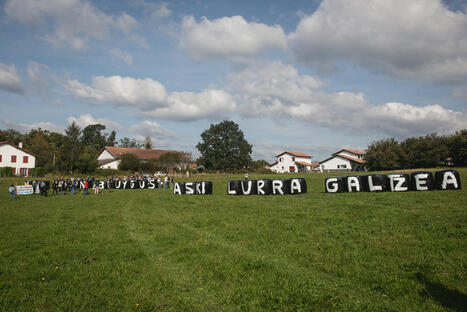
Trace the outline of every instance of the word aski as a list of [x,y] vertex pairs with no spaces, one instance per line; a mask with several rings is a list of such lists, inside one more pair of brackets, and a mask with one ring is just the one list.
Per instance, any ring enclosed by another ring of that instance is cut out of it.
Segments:
[[417,171],[410,174],[406,173],[396,173],[387,175],[383,174],[349,176],[343,177],[330,177],[325,179],[325,191],[329,193],[356,192],[384,192],[388,191],[393,192],[419,191],[442,190],[457,190],[461,188],[461,181],[458,171],[454,170],[442,170],[435,172],[434,177],[431,172],[425,171]]
[[208,195],[212,194],[212,182],[208,181],[203,181],[199,182],[182,182],[176,183],[174,184],[173,193],[175,195]]

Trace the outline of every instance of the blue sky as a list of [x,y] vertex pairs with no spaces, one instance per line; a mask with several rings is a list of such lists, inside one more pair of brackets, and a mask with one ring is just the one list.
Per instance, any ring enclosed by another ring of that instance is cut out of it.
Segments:
[[374,140],[389,137],[400,139],[432,133],[448,134],[467,127],[467,6],[466,1],[412,0],[241,1],[158,1],[8,0],[0,3],[0,129],[12,128],[25,132],[37,127],[60,132],[73,120],[83,127],[93,123],[102,123],[110,130],[116,130],[118,138],[125,136],[139,139],[150,135],[156,148],[185,150],[197,156],[196,146],[202,132],[212,123],[227,119],[237,122],[253,146],[253,158],[272,161],[276,155],[285,150],[308,153],[316,160],[322,160],[342,148],[363,150]]

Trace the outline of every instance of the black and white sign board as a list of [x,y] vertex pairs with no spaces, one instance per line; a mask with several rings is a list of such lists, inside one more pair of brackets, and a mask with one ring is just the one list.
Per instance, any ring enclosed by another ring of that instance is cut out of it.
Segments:
[[307,192],[307,186],[305,178],[290,178],[292,179],[274,180],[269,179],[253,180],[233,180],[228,182],[227,191],[228,195],[291,195],[302,194]]
[[350,176],[342,177],[330,177],[325,179],[325,192],[330,193],[355,192],[385,192],[428,191],[436,189],[441,190],[454,190],[461,189],[461,182],[459,173],[455,170],[443,170],[435,172],[434,176],[430,171],[417,171],[410,174],[404,173],[395,173],[387,175],[382,174]]
[[179,182],[174,184],[173,193],[175,195],[208,195],[212,194],[212,182],[208,181],[201,181],[199,182]]

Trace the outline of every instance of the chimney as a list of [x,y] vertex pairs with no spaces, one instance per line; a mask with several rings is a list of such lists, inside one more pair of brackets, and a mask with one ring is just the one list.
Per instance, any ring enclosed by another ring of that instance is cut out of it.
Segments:
[[19,142],[18,146],[20,147],[18,148],[23,148],[23,143],[21,142]]

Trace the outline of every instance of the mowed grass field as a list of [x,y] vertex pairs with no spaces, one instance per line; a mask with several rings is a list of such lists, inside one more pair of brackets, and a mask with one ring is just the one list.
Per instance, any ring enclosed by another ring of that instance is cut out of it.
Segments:
[[309,193],[292,196],[227,196],[227,180],[242,179],[242,175],[204,175],[191,177],[190,181],[209,180],[214,182],[214,194],[209,196],[176,196],[165,190],[124,190],[104,191],[98,196],[67,195],[54,197],[23,196],[10,201],[7,189],[10,183],[21,180],[0,179],[0,309],[4,311],[467,311],[467,169],[460,169],[463,190],[396,193],[364,193],[324,194],[324,178],[333,174],[283,175],[250,175],[250,179],[306,176]]

